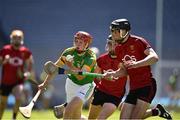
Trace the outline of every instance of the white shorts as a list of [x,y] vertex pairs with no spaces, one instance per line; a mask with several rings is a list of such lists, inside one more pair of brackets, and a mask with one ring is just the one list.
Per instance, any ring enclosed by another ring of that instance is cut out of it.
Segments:
[[84,102],[88,100],[91,96],[93,93],[95,85],[94,83],[90,83],[83,85],[78,85],[71,80],[72,79],[67,78],[66,81],[65,89],[66,91],[66,95],[67,103],[69,103],[74,97],[78,97]]

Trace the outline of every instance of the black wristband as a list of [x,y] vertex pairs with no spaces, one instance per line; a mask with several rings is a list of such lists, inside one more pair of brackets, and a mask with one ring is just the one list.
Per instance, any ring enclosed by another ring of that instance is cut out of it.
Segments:
[[65,73],[65,69],[63,68],[58,67],[58,74],[64,74]]
[[82,75],[84,73],[81,71],[77,73],[79,74],[77,75]]

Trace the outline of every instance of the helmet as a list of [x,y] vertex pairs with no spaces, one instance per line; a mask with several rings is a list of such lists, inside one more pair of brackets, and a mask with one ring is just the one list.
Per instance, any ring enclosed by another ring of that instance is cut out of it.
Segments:
[[126,19],[116,19],[118,20],[114,20],[111,24],[110,29],[124,29],[128,31],[132,28],[131,27],[130,22]]
[[80,39],[87,43],[88,43],[89,46],[92,42],[92,38],[93,39],[91,35],[89,33],[82,31],[78,31],[74,36],[75,39]]
[[[24,35],[23,31],[19,30],[14,30],[12,31],[10,36],[11,40],[10,42],[15,44],[19,44],[19,43],[20,42],[20,43],[22,45],[24,42]],[[19,41],[18,43],[14,41]]]

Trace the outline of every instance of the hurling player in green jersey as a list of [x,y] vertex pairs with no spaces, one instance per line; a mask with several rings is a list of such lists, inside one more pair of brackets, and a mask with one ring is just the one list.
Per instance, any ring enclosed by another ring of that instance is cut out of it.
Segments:
[[[63,67],[65,65],[70,69],[72,70],[79,71],[94,72],[94,70],[96,66],[96,57],[95,53],[91,50],[89,49],[89,45],[90,45],[92,41],[92,37],[89,33],[82,31],[78,31],[74,36],[73,47],[72,47],[65,49],[59,58],[54,64],[59,67]],[[93,81],[93,77],[79,75],[69,74],[66,80],[65,90],[66,88],[67,105],[64,112],[63,118],[66,119],[80,119],[81,117],[81,113],[83,105],[84,102],[89,99],[90,96],[92,95],[93,91],[95,85]],[[39,85],[40,90],[41,89],[45,87],[50,79],[52,79],[52,75],[48,75],[43,83]]]

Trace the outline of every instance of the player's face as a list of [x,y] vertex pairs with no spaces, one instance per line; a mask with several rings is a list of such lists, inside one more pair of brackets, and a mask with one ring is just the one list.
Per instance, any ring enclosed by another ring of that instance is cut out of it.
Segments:
[[118,45],[117,42],[110,40],[108,42],[107,40],[106,48],[109,53],[114,55],[115,53],[115,47]]
[[85,42],[83,42],[85,41],[77,38],[75,38],[74,43],[74,45],[78,51],[83,51],[87,48],[88,44]]
[[16,47],[18,47],[22,44],[23,40],[24,37],[22,32],[20,31],[13,31],[11,34],[10,39],[11,37],[11,43]]
[[121,30],[117,29],[111,29],[112,39],[118,41],[123,41],[124,39],[125,34],[126,36],[127,31],[126,30],[122,30],[121,28]]

